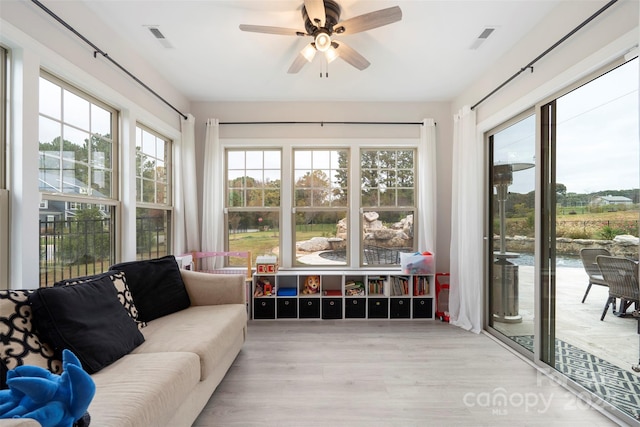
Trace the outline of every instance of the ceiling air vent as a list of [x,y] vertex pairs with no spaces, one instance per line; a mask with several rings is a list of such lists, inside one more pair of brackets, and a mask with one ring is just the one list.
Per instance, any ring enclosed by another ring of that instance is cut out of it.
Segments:
[[470,47],[471,50],[475,50],[479,48],[484,41],[495,31],[495,28],[486,27],[481,33],[473,43]]
[[170,42],[169,42],[158,28],[154,26],[148,26],[148,28],[151,33],[160,43],[163,47],[168,48],[173,48],[173,47]]

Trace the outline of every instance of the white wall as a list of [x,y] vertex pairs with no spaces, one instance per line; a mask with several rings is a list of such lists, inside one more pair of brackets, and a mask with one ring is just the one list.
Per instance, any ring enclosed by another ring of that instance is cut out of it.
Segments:
[[[536,63],[533,72],[525,71],[477,107],[476,112],[480,131],[484,131],[531,107],[537,102],[589,74],[622,55],[638,43],[639,0],[620,0]],[[581,2],[567,1],[561,3],[532,31],[490,69],[476,80],[473,84],[452,102],[453,111],[457,111],[464,105],[472,106],[528,64],[605,5],[605,1]]]
[[[38,188],[38,113],[39,109],[38,82],[41,67],[111,105],[121,112],[120,143],[120,156],[123,178],[120,183],[120,198],[123,202],[119,211],[124,240],[118,251],[121,260],[135,259],[135,124],[141,122],[180,144],[180,116],[103,58],[94,58],[91,48],[29,1],[2,1],[0,20],[0,44],[10,49],[10,90],[8,150],[10,202],[10,258],[9,286],[13,288],[36,288],[39,283],[39,228],[38,223],[40,195]],[[148,85],[183,112],[188,113],[189,101],[158,75],[153,68],[139,61],[118,36],[95,19],[65,15],[64,2],[48,2],[47,5],[81,33],[85,33],[100,48],[107,51],[121,64],[136,70]]]
[[[449,102],[419,103],[357,103],[353,102],[323,103],[275,103],[263,102],[192,103],[192,113],[196,118],[197,173],[199,182],[202,186],[205,128],[205,123],[208,118],[216,118],[222,122],[307,122],[311,121],[338,122],[421,122],[426,118],[432,118],[436,121],[437,143],[437,178],[438,184],[437,199],[437,236],[436,249],[438,271],[449,271],[450,211],[452,119]],[[323,126],[314,124],[294,125],[220,125],[220,139],[278,138],[323,139],[375,139],[420,138],[420,126],[382,125],[357,125],[327,124]]]

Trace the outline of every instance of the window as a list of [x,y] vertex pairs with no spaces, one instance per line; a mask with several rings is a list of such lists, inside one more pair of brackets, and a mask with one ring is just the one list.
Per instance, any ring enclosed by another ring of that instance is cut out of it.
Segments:
[[138,124],[136,131],[136,227],[137,259],[149,259],[167,255],[171,246],[171,181],[171,141]]
[[[64,278],[106,271],[115,260],[115,207],[117,203],[115,162],[117,143],[116,139],[117,112],[109,106],[83,92],[48,74],[43,72],[39,81],[39,186],[44,204],[40,207],[40,259],[41,285],[47,285]],[[99,209],[100,203],[106,209]]]
[[259,146],[244,146],[242,141],[229,141],[225,153],[226,199],[225,220],[227,233],[225,249],[229,251],[251,251],[254,256],[269,254],[277,255],[282,267],[305,268],[336,268],[369,266],[397,267],[400,263],[400,252],[415,252],[413,217],[417,213],[416,162],[418,141],[396,140],[365,140],[315,141],[272,141],[269,150]]
[[345,149],[294,149],[294,206],[295,210],[294,233],[296,265],[346,265],[348,260],[349,239],[347,234],[348,228],[348,181],[349,173],[348,164],[349,152]]
[[[226,198],[225,221],[227,225],[226,230],[226,244],[227,250],[240,252],[251,251],[254,258],[259,255],[274,254],[279,254],[280,248],[281,167],[281,150],[272,149],[239,150],[230,149],[226,150]],[[235,259],[230,257],[228,262],[233,263]],[[238,263],[243,260],[235,258]]]
[[363,149],[360,154],[361,172],[361,189],[360,196],[362,211],[361,221],[362,229],[362,240],[361,263],[367,265],[400,264],[400,252],[414,252],[414,221],[416,193],[415,186],[416,167],[415,162],[416,153],[414,149]]

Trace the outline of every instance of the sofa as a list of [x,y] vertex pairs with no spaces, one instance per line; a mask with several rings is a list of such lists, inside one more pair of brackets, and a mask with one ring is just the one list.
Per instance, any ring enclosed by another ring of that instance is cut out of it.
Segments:
[[[94,367],[93,354],[88,354],[83,342],[75,342],[66,347],[78,352],[84,369],[91,375],[96,387],[95,395],[87,410],[92,427],[191,426],[243,347],[247,331],[247,315],[245,277],[241,275],[210,274],[179,269],[173,256],[148,262],[136,262],[113,266],[104,274],[58,283],[54,287],[35,290],[0,290],[0,338],[3,343],[0,360],[6,387],[6,371],[23,364],[42,366],[55,373],[62,371],[58,355],[62,346],[54,341],[60,338],[45,334],[46,324],[38,317],[43,305],[50,311],[58,295],[62,301],[83,300],[83,293],[92,294],[92,287],[104,289],[108,297],[90,296],[79,310],[78,318],[82,317],[82,310],[100,314],[101,308],[87,308],[95,299],[111,301],[113,291],[103,282],[111,280],[120,309],[110,308],[116,315],[91,315],[86,327],[65,339],[74,340],[77,335],[85,339],[96,328],[106,330],[121,320],[126,324],[125,332],[118,328],[115,338],[99,334],[100,340],[118,339],[131,335],[134,339],[122,338],[131,347],[121,355],[107,354],[121,344],[108,344],[95,358],[107,357]],[[1,419],[0,426],[40,426],[35,420],[21,419]],[[176,280],[167,287],[154,285],[170,276]],[[57,328],[64,334],[64,320],[58,320]],[[125,311],[128,321],[121,316]],[[158,269],[154,262],[164,266]]]

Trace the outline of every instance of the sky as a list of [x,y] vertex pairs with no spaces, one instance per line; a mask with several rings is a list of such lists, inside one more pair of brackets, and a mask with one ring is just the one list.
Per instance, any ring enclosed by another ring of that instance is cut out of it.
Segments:
[[[639,71],[636,59],[559,98],[557,102],[557,182],[565,185],[568,193],[587,193],[608,190],[640,188],[640,157],[638,91]],[[515,162],[535,163],[535,118],[532,116],[496,134],[494,146],[494,163]],[[514,173],[509,192],[526,193],[534,189],[535,179],[535,168]]]

